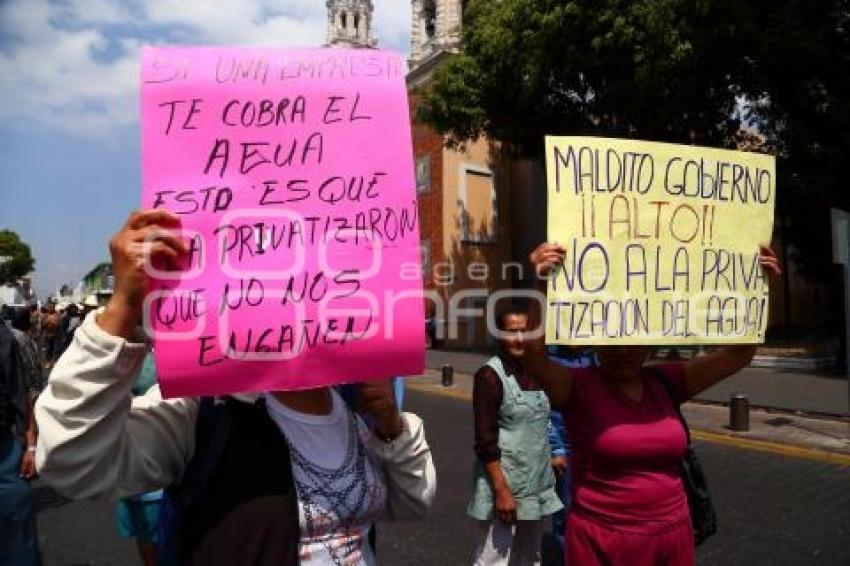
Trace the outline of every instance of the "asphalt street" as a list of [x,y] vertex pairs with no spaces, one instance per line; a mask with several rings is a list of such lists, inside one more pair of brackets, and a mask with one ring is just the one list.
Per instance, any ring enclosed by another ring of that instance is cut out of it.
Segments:
[[[850,565],[850,468],[713,444],[698,443],[697,449],[706,472],[719,517],[719,533],[698,549],[698,565],[705,566],[768,565],[773,566]],[[425,418],[427,436],[434,452],[439,481],[438,495],[430,519],[423,524],[383,524],[379,531],[379,551],[384,563],[394,566],[434,565],[441,566],[468,564],[477,534],[475,523],[464,515],[470,488],[473,458],[471,407],[467,401],[410,391],[406,407]]]
[[[850,566],[850,468],[726,446],[701,443],[697,446],[708,476],[719,515],[720,532],[697,551],[700,566],[771,565],[782,566],[823,565]],[[409,390],[406,408],[425,418],[427,434],[434,453],[439,479],[438,495],[430,518],[424,522],[380,524],[378,535],[378,553],[382,566],[450,566],[468,564],[477,532],[476,524],[465,516],[473,460],[471,412],[467,401]],[[43,488],[36,488],[40,503],[39,523],[44,561],[47,566],[138,565],[132,544],[117,538],[112,520],[112,506],[105,502],[67,503]]]

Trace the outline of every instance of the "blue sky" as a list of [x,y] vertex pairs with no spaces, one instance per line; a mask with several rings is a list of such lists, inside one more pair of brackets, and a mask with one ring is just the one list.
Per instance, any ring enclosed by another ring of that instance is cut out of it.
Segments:
[[[138,53],[144,44],[242,45],[246,44],[319,45],[325,40],[327,14],[324,0],[0,0],[0,219],[0,227],[14,230],[31,246],[36,259],[35,284],[41,298],[55,291],[61,283],[75,284],[93,265],[108,258],[107,240],[140,201],[140,180],[138,118]],[[375,0],[375,31],[381,47],[409,52],[410,4],[407,0]]]

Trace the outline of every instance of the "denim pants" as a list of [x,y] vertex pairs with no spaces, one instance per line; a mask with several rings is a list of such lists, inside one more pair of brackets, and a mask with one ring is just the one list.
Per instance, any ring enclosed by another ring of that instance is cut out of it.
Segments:
[[7,437],[0,439],[0,564],[6,565],[25,566],[39,565],[41,563],[38,545],[34,502],[29,484],[20,477],[19,467],[23,450],[18,438]]
[[557,538],[562,549],[564,548],[565,535],[566,531],[566,517],[571,505],[571,481],[570,470],[568,466],[563,475],[556,478],[556,484],[555,489],[564,507],[561,511],[554,513],[552,517],[553,533]]

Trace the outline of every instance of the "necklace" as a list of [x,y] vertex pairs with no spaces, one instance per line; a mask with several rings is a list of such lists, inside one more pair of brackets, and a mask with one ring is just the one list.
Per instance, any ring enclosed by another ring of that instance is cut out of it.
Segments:
[[[346,563],[346,558],[361,548],[364,541],[359,532],[359,527],[365,520],[377,514],[382,503],[374,477],[371,486],[367,465],[367,455],[360,437],[356,417],[349,411],[348,416],[348,439],[345,456],[341,465],[336,468],[324,467],[313,462],[288,440],[293,466],[301,474],[293,474],[300,503],[304,513],[307,538],[313,541],[320,540],[334,564],[341,566]],[[328,537],[329,529],[335,522],[338,526],[339,535]]]

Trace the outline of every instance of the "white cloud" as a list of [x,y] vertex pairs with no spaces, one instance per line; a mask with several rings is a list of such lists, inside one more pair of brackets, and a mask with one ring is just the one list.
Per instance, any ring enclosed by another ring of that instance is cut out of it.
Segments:
[[133,15],[130,6],[113,0],[65,0],[55,5],[56,16],[66,23],[72,25],[111,24],[120,24],[132,19]]
[[381,46],[392,48],[407,54],[410,49],[411,5],[410,0],[374,0],[374,15],[375,21],[373,26],[379,38]]
[[[324,0],[147,0],[131,3],[127,0],[7,0],[0,4],[0,65],[0,124],[23,127],[32,120],[68,133],[105,138],[118,128],[134,125],[137,121],[138,57],[141,46],[146,43],[319,45],[324,41],[327,16]],[[375,27],[381,45],[406,52],[409,48],[410,3],[405,0],[375,0]]]

